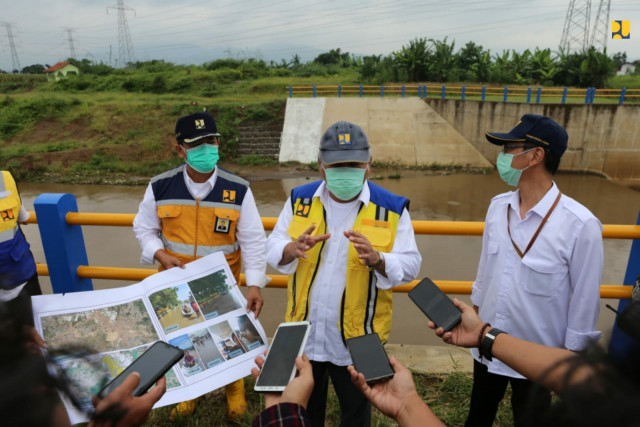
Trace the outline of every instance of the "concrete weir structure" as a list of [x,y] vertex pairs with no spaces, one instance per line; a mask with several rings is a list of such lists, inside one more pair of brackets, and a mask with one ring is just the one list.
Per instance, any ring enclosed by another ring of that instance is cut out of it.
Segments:
[[491,167],[492,165],[472,144],[432,108],[419,98],[288,98],[281,140],[279,162],[296,161],[303,163],[315,162],[321,137],[325,129],[333,123],[342,120],[350,121],[361,126],[369,138],[372,146],[373,160],[410,165],[430,165],[436,163],[443,165],[458,165],[476,167]]
[[433,164],[478,167],[492,167],[497,153],[497,148],[486,142],[485,131],[509,131],[524,113],[534,113],[548,116],[564,126],[569,135],[569,146],[560,165],[560,170],[595,173],[630,186],[640,187],[640,105],[594,104],[533,104],[441,99],[389,98],[288,98],[280,147],[279,161],[315,162],[322,132],[331,124],[340,120],[350,121],[361,126],[370,138],[374,160],[411,165],[429,165]]

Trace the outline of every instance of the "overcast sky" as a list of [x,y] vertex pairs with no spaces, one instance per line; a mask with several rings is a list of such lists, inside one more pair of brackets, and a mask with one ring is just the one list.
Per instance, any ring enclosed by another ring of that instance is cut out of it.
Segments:
[[[140,61],[159,59],[181,64],[198,64],[229,56],[243,58],[253,57],[268,60],[290,59],[296,53],[305,61],[313,59],[317,54],[335,48],[359,55],[379,54],[388,55],[417,37],[454,40],[456,51],[468,41],[473,41],[496,54],[505,49],[520,51],[537,47],[556,50],[560,43],[569,0],[310,0],[125,0],[127,22],[135,59]],[[51,65],[70,56],[69,34],[64,28],[70,29],[76,56],[116,66],[119,55],[118,10],[108,6],[116,6],[118,0],[2,0],[0,23],[10,23],[20,67],[36,64]],[[630,61],[640,59],[640,0],[611,0],[610,20],[630,20],[631,38],[627,40],[611,40],[609,21],[607,53],[626,52]],[[12,56],[6,26],[0,24],[0,70],[12,70]],[[600,0],[593,0],[591,15],[594,21]]]

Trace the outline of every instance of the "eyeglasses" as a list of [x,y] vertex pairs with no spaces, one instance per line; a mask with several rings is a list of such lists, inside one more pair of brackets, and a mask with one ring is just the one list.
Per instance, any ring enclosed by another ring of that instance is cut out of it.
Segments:
[[514,150],[518,148],[522,148],[529,149],[537,147],[535,145],[527,144],[514,144],[506,145],[507,144],[503,145],[503,152],[506,153]]

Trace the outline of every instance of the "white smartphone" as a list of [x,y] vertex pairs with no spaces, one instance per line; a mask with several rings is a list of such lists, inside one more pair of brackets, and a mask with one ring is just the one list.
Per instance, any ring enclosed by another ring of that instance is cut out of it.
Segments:
[[310,324],[308,321],[292,322],[281,323],[278,327],[268,351],[265,361],[253,389],[257,392],[282,392],[289,383],[294,377],[296,372],[295,359],[302,355],[309,332]]

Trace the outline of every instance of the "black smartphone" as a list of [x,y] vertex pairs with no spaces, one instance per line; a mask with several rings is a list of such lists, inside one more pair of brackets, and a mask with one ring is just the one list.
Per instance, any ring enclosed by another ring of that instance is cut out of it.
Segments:
[[377,333],[374,333],[348,339],[347,344],[355,369],[359,372],[363,374],[368,384],[371,384],[389,379],[394,376],[394,371],[389,361],[387,354]]
[[299,322],[291,322],[281,323],[277,329],[268,351],[267,355],[254,387],[255,392],[282,392],[289,383],[294,377],[296,372],[295,359],[302,355],[309,332],[310,324],[307,320]]
[[424,278],[408,293],[409,297],[432,322],[438,327],[443,327],[444,331],[449,331],[461,321],[461,311],[454,305],[452,300],[429,278]]
[[101,398],[106,397],[110,392],[121,384],[130,373],[137,372],[140,374],[140,382],[133,392],[133,396],[141,396],[184,356],[184,351],[179,348],[162,341],[157,341],[152,345],[139,357],[135,360],[125,369],[101,390],[97,395]]

